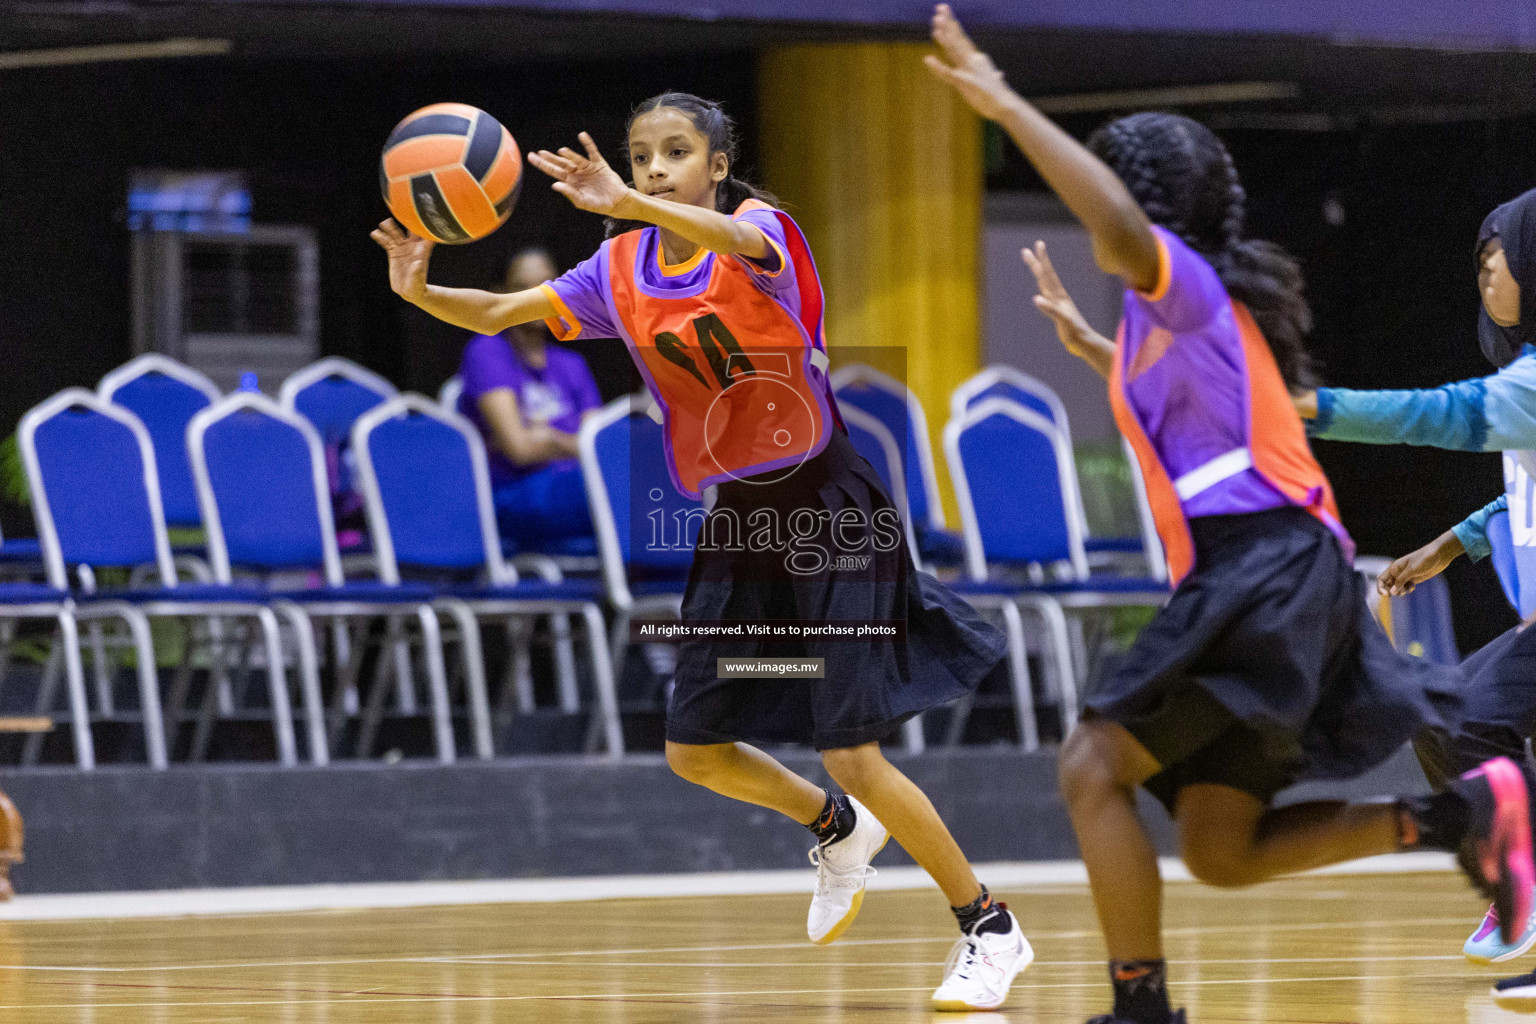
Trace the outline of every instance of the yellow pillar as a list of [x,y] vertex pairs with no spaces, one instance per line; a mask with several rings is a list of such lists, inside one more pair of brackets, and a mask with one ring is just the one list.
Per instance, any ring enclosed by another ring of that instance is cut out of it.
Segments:
[[958,522],[940,439],[952,389],[979,369],[981,359],[978,315],[980,226],[984,182],[980,121],[921,65],[926,46],[905,43],[797,44],[772,48],[763,55],[759,71],[760,155],[765,182],[806,232],[827,294],[826,332],[833,365],[865,361],[907,382],[925,406],[948,521]]

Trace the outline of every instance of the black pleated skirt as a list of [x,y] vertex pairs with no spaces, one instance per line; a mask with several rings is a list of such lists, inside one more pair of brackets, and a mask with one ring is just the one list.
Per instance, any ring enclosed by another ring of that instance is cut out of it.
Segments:
[[1197,565],[1138,638],[1121,665],[1087,704],[1089,714],[1122,724],[1146,747],[1163,769],[1146,787],[1172,811],[1183,786],[1203,782],[1233,786],[1267,802],[1281,789],[1301,780],[1351,778],[1378,764],[1424,729],[1445,729],[1460,718],[1459,671],[1397,652],[1366,605],[1366,580],[1348,564],[1334,536],[1314,516],[1296,507],[1254,513],[1194,518],[1190,523]]
[[[901,622],[905,641],[745,640],[691,640],[681,644],[674,689],[668,706],[667,739],[677,743],[703,744],[736,741],[809,744],[820,750],[855,746],[889,737],[906,719],[969,694],[1006,654],[1003,634],[934,577],[914,569],[903,532],[886,529],[876,538],[876,512],[884,508],[887,523],[895,509],[875,470],[855,450],[844,432],[836,429],[824,452],[774,483],[758,478],[720,484],[717,501],[701,531],[681,609],[683,620],[779,620],[801,622]],[[717,658],[824,658],[824,679],[718,679]],[[770,508],[787,537],[792,516],[799,514],[795,560],[789,550],[728,550],[707,540],[729,533],[732,524],[750,533],[753,513]],[[817,548],[831,556],[854,555],[818,566]],[[859,523],[865,524],[865,543],[859,544]]]

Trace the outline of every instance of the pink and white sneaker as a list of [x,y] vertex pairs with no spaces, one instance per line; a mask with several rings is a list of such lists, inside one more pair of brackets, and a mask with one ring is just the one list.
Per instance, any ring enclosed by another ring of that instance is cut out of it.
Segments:
[[1498,756],[1463,776],[1455,788],[1468,800],[1471,818],[1467,834],[1457,853],[1458,862],[1470,880],[1494,904],[1502,944],[1515,945],[1532,914],[1536,867],[1533,863],[1529,786],[1524,771],[1508,758]]

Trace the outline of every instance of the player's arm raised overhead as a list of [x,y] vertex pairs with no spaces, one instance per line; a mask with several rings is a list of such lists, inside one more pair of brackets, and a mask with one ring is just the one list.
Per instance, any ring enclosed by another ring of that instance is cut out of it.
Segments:
[[1010,88],[989,57],[974,45],[946,3],[937,5],[933,18],[931,35],[943,54],[925,56],[924,61],[935,76],[953,87],[980,115],[998,122],[1089,233],[1098,265],[1143,292],[1155,289],[1160,255],[1148,220],[1129,191],[1109,167]]
[[579,136],[585,155],[563,146],[558,152],[540,151],[528,155],[531,164],[556,179],[552,187],[580,209],[624,220],[635,220],[654,224],[717,254],[745,256],[750,259],[766,259],[772,252],[770,244],[758,227],[705,207],[648,196],[626,184],[602,156],[591,137],[583,131]]
[[512,326],[557,316],[557,311],[545,290],[538,288],[510,293],[495,293],[477,289],[447,288],[427,284],[430,255],[436,243],[411,234],[392,219],[386,219],[370,235],[385,251],[388,257],[391,289],[398,295],[444,321],[481,334],[495,334]]

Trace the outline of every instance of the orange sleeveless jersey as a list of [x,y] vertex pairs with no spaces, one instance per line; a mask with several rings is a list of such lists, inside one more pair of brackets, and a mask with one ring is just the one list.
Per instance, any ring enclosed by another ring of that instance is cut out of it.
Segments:
[[[799,317],[769,294],[736,258],[714,255],[706,288],[688,297],[658,296],[647,292],[637,277],[643,231],[630,231],[611,240],[608,260],[610,295],[633,357],[661,409],[672,479],[681,492],[695,499],[711,484],[790,468],[822,452],[839,418],[826,374],[825,346],[822,334],[822,292],[809,249],[799,229],[787,215],[775,210],[785,226],[789,252],[779,254],[794,265],[801,307]],[[772,206],[749,199],[734,214]]]
[[[1232,307],[1242,344],[1247,390],[1247,443],[1254,469],[1288,501],[1309,511],[1339,537],[1348,557],[1353,555],[1353,545],[1341,524],[1331,486],[1310,450],[1301,421],[1295,411],[1273,354],[1245,304],[1232,300]],[[1172,585],[1176,586],[1195,566],[1195,549],[1176,487],[1127,398],[1124,371],[1125,346],[1122,322],[1108,386],[1115,422],[1134,450],[1143,475],[1157,531],[1165,549]]]

